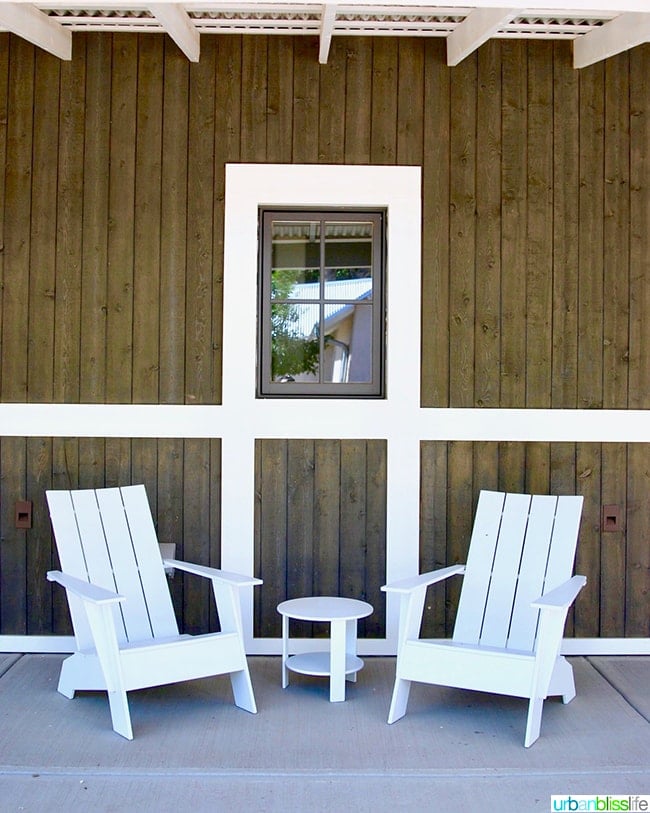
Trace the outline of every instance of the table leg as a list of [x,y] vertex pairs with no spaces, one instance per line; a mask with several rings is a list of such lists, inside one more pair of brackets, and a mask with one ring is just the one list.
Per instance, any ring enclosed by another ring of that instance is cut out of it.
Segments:
[[346,653],[347,625],[345,620],[339,619],[331,620],[330,649],[330,702],[339,702],[345,700],[345,671]]
[[287,662],[289,651],[288,643],[289,635],[289,620],[288,616],[284,615],[282,617],[282,689],[286,688],[289,684],[289,671],[286,664]]
[[[354,657],[357,653],[357,619],[349,619],[346,623],[346,654]],[[346,676],[346,679],[351,682],[356,682],[357,678],[357,672],[354,672]]]

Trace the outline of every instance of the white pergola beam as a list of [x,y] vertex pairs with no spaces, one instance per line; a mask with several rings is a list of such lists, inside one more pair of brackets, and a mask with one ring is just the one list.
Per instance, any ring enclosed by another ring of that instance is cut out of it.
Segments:
[[200,33],[192,23],[189,16],[182,6],[175,3],[160,2],[148,5],[148,9],[180,49],[190,62],[198,62],[200,57]]
[[63,60],[72,60],[72,35],[70,31],[65,29],[61,24],[30,4],[0,2],[0,27],[28,41],[34,45]]
[[334,27],[337,6],[335,4],[327,3],[323,7],[320,29],[319,42],[319,63],[323,65],[327,63]]
[[573,51],[573,62],[574,68],[583,68],[639,45],[650,41],[650,13],[630,13],[620,15],[609,22],[575,39]]
[[466,16],[447,37],[447,65],[456,66],[471,53],[477,49],[490,38],[505,24],[509,22],[517,13],[517,9],[507,8],[476,8]]

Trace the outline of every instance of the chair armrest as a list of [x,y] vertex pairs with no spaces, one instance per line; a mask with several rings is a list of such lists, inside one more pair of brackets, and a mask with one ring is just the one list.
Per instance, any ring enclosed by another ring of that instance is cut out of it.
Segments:
[[163,564],[167,567],[171,567],[186,572],[206,578],[210,578],[237,587],[252,586],[263,584],[262,580],[254,577],[222,570],[210,567],[181,561],[173,559],[163,558]]
[[49,571],[47,574],[47,579],[58,583],[82,599],[97,605],[122,602],[125,598],[124,596],[115,592],[84,581],[76,577],[73,577],[60,571]]
[[405,594],[422,587],[430,585],[443,580],[453,575],[465,573],[465,565],[459,564],[402,579],[383,586],[380,589],[385,592],[393,592]]
[[530,606],[543,610],[566,610],[575,600],[579,592],[586,585],[586,577],[581,575],[576,575],[567,581],[542,596],[533,602]]

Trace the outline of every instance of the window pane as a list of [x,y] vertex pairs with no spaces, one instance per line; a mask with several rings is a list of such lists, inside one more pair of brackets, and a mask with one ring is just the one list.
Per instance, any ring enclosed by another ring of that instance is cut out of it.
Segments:
[[319,299],[319,271],[309,269],[273,268],[271,278],[271,296],[273,300],[301,299]]
[[272,224],[272,267],[277,268],[299,268],[304,269],[313,268],[318,269],[320,265],[320,221],[279,221],[275,220]]
[[325,299],[357,300],[361,297],[368,298],[372,296],[372,254],[373,222],[327,222],[325,228],[325,264],[324,275]]
[[320,342],[318,328],[319,306],[287,303],[271,305],[271,379],[276,382],[309,381],[318,380]]
[[339,304],[327,304],[324,309],[325,319],[325,347],[323,363],[323,381],[330,383],[368,383],[372,381],[372,306],[368,304]]

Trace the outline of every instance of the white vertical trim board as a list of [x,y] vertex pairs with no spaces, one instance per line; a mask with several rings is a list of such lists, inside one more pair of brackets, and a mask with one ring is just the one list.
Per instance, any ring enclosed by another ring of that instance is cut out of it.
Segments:
[[[388,446],[387,575],[391,580],[418,570],[419,440],[414,417],[420,410],[420,321],[412,315],[420,313],[421,239],[421,171],[419,167],[237,164],[226,166],[224,269],[223,404],[224,421],[230,428],[223,434],[222,475],[222,560],[224,568],[252,573],[254,565],[253,534],[254,489],[253,470],[255,438],[269,437],[297,438],[310,437],[331,437],[386,438]],[[255,399],[258,210],[260,206],[323,207],[334,206],[387,208],[387,323],[386,398],[379,401],[338,399]],[[252,635],[252,598],[245,621],[249,652],[279,651],[280,642],[254,641]],[[388,621],[388,638],[395,636],[396,616],[391,609]],[[377,641],[377,652],[385,652],[387,642]]]

